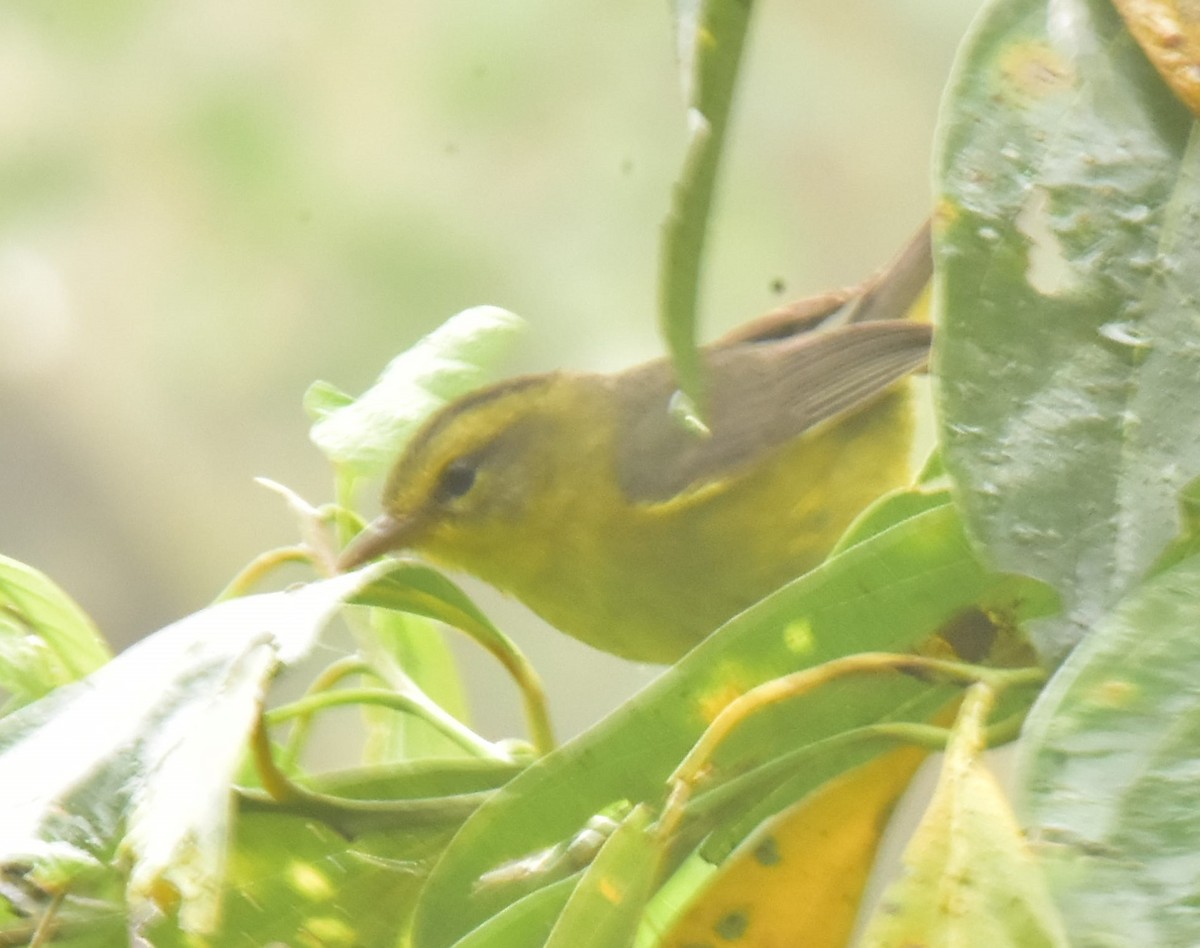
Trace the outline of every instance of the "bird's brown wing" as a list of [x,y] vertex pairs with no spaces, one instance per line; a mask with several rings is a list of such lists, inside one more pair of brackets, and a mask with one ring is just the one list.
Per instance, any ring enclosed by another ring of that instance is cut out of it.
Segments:
[[778,340],[714,346],[705,353],[711,418],[709,435],[698,435],[685,429],[667,410],[676,385],[664,360],[630,371],[623,378],[617,478],[626,495],[635,502],[663,502],[694,486],[728,476],[770,450],[822,424],[867,404],[927,361],[932,332],[927,324],[896,321],[871,321]]
[[888,265],[857,288],[831,292],[791,304],[735,329],[705,350],[711,436],[699,436],[687,430],[667,412],[676,385],[669,364],[662,360],[622,373],[615,395],[621,407],[617,479],[630,500],[652,503],[668,500],[686,489],[722,477],[814,427],[862,406],[926,363],[932,331],[927,324],[901,321],[925,289],[932,272],[929,222],[925,223]]
[[866,282],[853,302],[838,317],[846,323],[864,322],[904,318],[914,303],[918,300],[931,278],[933,269],[931,241],[931,221],[927,219],[894,258],[878,273]]

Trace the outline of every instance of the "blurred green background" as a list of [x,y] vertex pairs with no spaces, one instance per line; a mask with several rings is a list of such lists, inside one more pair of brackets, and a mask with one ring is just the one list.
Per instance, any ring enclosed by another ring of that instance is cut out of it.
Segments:
[[[286,483],[317,504],[332,499],[329,471],[309,440],[300,396],[316,377],[355,393],[366,387],[389,358],[457,310],[484,302],[512,308],[533,325],[511,371],[620,367],[661,353],[654,322],[657,237],[685,140],[669,4],[639,0],[580,3],[569,0],[345,0],[335,3],[210,0],[6,0],[0,7],[0,551],[43,569],[78,599],[119,647],[204,604],[258,551],[296,539],[283,503],[251,481],[258,474]],[[759,3],[712,228],[703,314],[709,336],[790,298],[858,280],[894,252],[928,210],[931,142],[941,87],[977,0],[844,0],[837,3]],[[489,595],[483,601],[544,672],[561,731],[576,732],[655,674],[549,633],[522,610]],[[469,665],[479,728],[493,737],[520,730],[508,683],[484,660]]]

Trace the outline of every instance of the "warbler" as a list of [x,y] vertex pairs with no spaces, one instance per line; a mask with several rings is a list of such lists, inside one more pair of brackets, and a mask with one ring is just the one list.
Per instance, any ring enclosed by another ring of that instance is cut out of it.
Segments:
[[928,231],[924,228],[883,274],[857,288],[801,301],[741,327],[702,350],[708,406],[707,434],[687,429],[668,409],[676,389],[672,365],[662,358],[612,374],[557,371],[511,379],[465,396],[433,415],[404,449],[385,484],[381,514],[341,553],[339,568],[350,569],[388,551],[412,550],[433,563],[464,571],[518,598],[555,627],[599,649],[637,661],[671,663],[736,613],[820,563],[858,512],[881,494],[908,482],[913,415],[906,376],[926,363],[933,330],[924,322],[901,319],[922,294],[931,269]]

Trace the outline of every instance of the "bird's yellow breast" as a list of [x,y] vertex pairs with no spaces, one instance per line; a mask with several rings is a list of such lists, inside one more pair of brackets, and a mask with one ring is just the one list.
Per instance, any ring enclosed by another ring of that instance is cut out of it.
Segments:
[[[820,562],[855,516],[878,495],[907,481],[912,422],[905,382],[896,388],[848,416],[805,433],[748,464],[660,503],[637,502],[623,495],[612,472],[619,433],[612,424],[598,421],[585,432],[572,431],[570,455],[543,451],[527,476],[539,479],[520,514],[502,522],[449,525],[433,534],[419,548],[431,558],[468,572],[518,597],[553,625],[586,642],[636,661],[672,662],[727,619]],[[571,414],[588,417],[579,405]]]

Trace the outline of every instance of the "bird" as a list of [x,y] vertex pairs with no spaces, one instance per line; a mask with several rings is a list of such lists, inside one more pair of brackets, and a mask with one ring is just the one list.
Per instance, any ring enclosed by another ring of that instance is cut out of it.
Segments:
[[671,363],[662,357],[615,373],[557,371],[512,378],[466,395],[435,413],[405,446],[386,480],[380,514],[340,553],[338,569],[350,570],[387,552],[411,551],[434,564],[468,573],[517,598],[559,630],[600,649],[637,662],[673,663],[727,620],[821,562],[854,518],[879,495],[908,483],[914,409],[906,377],[927,365],[933,331],[927,321],[903,318],[924,299],[932,268],[928,224],[881,273],[857,287],[798,301],[741,326],[701,350],[708,414],[700,434],[679,422],[670,409],[677,387]]

